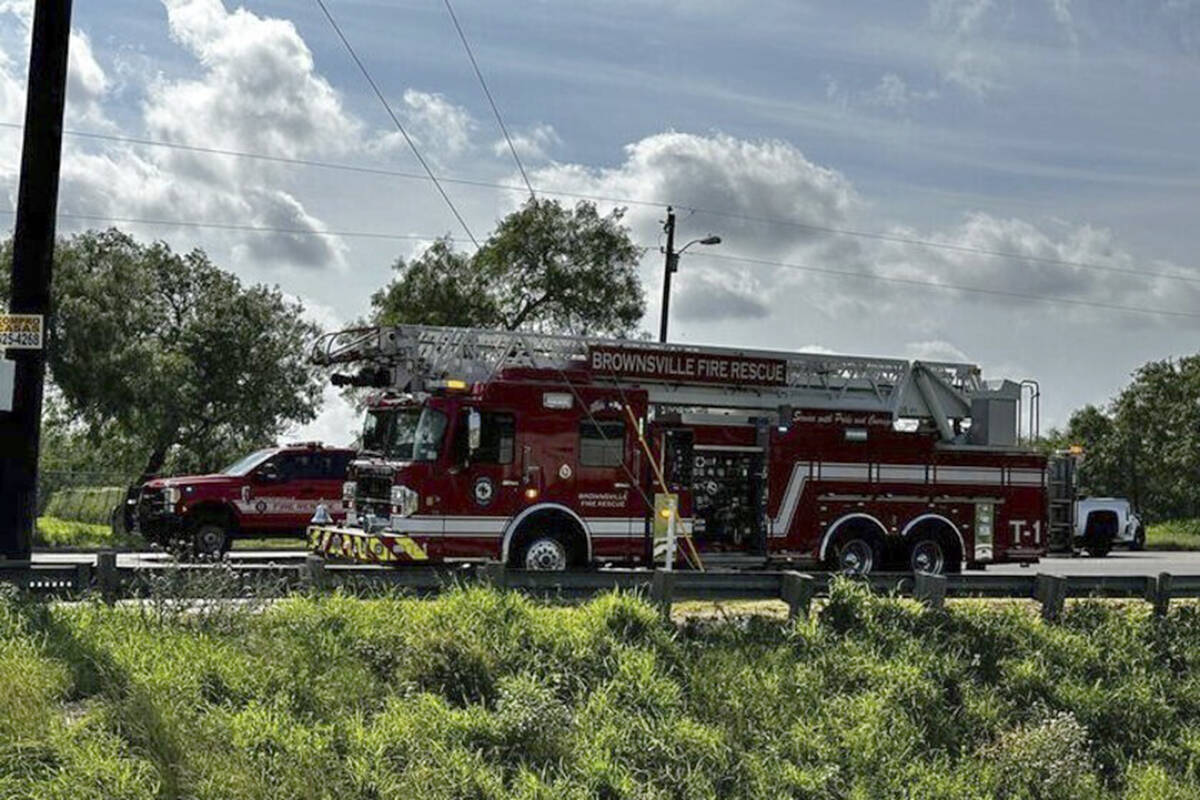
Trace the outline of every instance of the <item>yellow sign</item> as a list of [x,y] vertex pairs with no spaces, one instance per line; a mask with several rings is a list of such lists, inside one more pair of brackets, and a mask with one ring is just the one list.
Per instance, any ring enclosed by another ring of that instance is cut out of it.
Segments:
[[43,345],[43,316],[31,314],[0,314],[0,348],[19,349],[41,349]]

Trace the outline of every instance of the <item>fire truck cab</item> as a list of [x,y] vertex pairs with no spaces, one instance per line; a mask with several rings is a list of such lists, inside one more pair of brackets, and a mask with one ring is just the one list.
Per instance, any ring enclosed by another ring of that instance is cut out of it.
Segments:
[[317,350],[319,363],[368,363],[359,374],[341,379],[388,389],[369,401],[362,449],[343,488],[345,518],[309,529],[310,548],[323,555],[386,563],[493,558],[521,568],[557,570],[602,562],[646,564],[664,560],[652,523],[666,495],[676,501],[677,529],[698,561],[744,566],[784,563],[865,573],[889,568],[940,573],[991,563],[1035,560],[1046,550],[1046,459],[1017,443],[1021,385],[984,386],[973,365],[925,365],[904,361],[688,347],[472,330],[405,326],[333,333]]

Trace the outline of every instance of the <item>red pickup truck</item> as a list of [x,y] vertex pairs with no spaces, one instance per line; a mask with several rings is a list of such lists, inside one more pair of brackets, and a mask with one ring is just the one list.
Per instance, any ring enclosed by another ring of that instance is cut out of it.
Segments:
[[320,502],[333,514],[342,514],[342,487],[348,465],[355,455],[355,450],[326,447],[318,443],[303,443],[258,450],[215,474],[152,479],[144,484],[136,496],[136,527],[147,540],[162,543],[186,541],[200,554],[218,554],[227,551],[234,537],[301,536]]

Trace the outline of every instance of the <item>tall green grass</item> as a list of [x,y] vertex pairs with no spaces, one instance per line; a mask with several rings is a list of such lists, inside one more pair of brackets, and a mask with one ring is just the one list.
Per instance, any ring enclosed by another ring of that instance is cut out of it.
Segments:
[[69,486],[54,489],[50,494],[42,513],[47,516],[86,523],[108,525],[114,508],[123,506],[126,490],[118,486]]
[[1153,550],[1200,551],[1200,519],[1183,519],[1163,522],[1151,525],[1147,528],[1146,537],[1146,549]]
[[138,548],[147,546],[143,538],[133,533],[118,534],[111,529],[110,525],[81,522],[49,516],[38,517],[35,529],[35,545],[49,547],[114,548]]
[[295,597],[274,605],[161,614],[138,607],[26,605],[11,599],[0,602],[0,671],[14,677],[0,694],[0,797],[91,798],[655,798],[1190,798],[1200,796],[1200,610],[1176,606],[1166,620],[1151,619],[1143,608],[1076,602],[1053,627],[1022,607],[967,604],[936,612],[840,582],[814,619],[793,624],[757,617],[665,624],[638,598],[610,594],[578,607],[544,606],[519,596],[472,588],[429,600]]

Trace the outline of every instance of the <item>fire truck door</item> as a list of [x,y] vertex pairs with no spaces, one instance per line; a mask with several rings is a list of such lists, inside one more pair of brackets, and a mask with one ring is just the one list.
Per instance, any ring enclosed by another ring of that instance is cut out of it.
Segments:
[[[515,415],[511,412],[465,408],[460,411],[455,434],[455,459],[450,471],[450,501],[445,508],[457,510],[446,519],[445,546],[460,555],[493,555],[490,548],[497,546],[504,523],[516,513],[519,503],[520,484],[519,461],[517,456]],[[465,548],[474,552],[460,552]]]
[[582,418],[579,422],[579,437],[575,473],[575,490],[580,512],[587,523],[592,536],[594,553],[598,556],[613,555],[623,556],[641,552],[646,509],[638,486],[641,461],[636,436],[627,419],[607,415],[600,418]]

